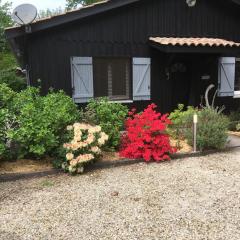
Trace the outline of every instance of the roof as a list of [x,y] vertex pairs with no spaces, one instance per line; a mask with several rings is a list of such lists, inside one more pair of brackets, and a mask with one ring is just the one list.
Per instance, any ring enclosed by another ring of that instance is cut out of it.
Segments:
[[[86,6],[82,7],[78,9],[74,10],[61,14],[46,18],[40,19],[36,21],[31,24],[31,32],[35,32],[53,27],[63,24],[67,23],[87,17],[91,16],[118,8],[127,5],[137,2],[142,1],[140,0],[103,0],[103,1]],[[8,28],[6,30],[6,36],[8,39],[13,38],[24,35],[25,33],[24,27],[20,26],[14,26],[16,27]],[[237,4],[240,4],[240,0],[229,0]]]
[[[32,24],[32,25],[40,22],[49,21],[55,18],[57,18],[61,16],[65,16],[72,13],[81,11],[86,9],[90,9],[97,6],[98,5],[107,3],[111,0],[105,0],[98,2],[94,3],[84,6],[80,7],[80,8],[67,11],[65,11],[62,13],[57,14],[55,15],[42,18],[36,19]],[[22,27],[18,25],[16,25],[11,27],[6,28],[6,30],[10,29],[14,29]]]
[[171,38],[163,37],[151,37],[148,39],[152,42],[162,45],[167,46],[167,45],[174,46],[192,46],[215,47],[239,47],[240,45],[240,43],[235,42],[223,39],[215,38],[191,38],[177,38],[169,37]]
[[[142,1],[140,0],[105,0],[100,2],[85,6],[78,9],[66,12],[65,13],[46,18],[40,19],[30,24],[32,33],[43,30],[63,24],[82,19],[87,17],[92,16],[99,14],[128,5],[137,2]],[[17,26],[5,29],[6,37],[9,39],[24,35],[25,34],[25,30],[23,26]]]

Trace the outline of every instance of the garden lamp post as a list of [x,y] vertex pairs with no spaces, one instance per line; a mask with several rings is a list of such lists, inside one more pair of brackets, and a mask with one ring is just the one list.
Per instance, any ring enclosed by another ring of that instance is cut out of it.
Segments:
[[197,127],[198,119],[198,115],[195,113],[193,116],[193,152],[196,153],[197,151]]

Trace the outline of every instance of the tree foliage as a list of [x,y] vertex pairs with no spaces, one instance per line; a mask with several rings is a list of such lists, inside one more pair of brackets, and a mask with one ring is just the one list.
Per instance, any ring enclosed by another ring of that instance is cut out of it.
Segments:
[[87,5],[92,4],[97,2],[101,2],[103,0],[67,0],[67,8],[68,10],[75,9],[80,5]]
[[7,27],[10,27],[12,25],[12,21],[11,17],[10,12],[11,3],[7,2],[6,3],[2,3],[2,0],[0,0],[0,52],[6,51],[8,48],[5,37],[4,33],[4,29]]
[[44,10],[40,10],[38,13],[38,17],[39,19],[55,16],[61,14],[62,14],[66,11],[60,7],[55,9],[50,9],[48,8]]

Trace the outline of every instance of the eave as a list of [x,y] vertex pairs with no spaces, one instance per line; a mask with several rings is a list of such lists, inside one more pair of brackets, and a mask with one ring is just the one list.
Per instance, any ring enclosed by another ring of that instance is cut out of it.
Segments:
[[[64,24],[79,20],[95,15],[110,11],[136,2],[141,1],[142,0],[118,0],[110,1],[112,0],[108,1],[104,1],[97,4],[91,5],[87,7],[80,8],[80,9],[68,12],[67,13],[40,20],[35,22],[30,25],[31,29],[31,33],[33,33],[44,30]],[[23,26],[19,27],[6,28],[5,33],[7,39],[15,38],[21,36],[25,34],[25,28],[26,27]]]

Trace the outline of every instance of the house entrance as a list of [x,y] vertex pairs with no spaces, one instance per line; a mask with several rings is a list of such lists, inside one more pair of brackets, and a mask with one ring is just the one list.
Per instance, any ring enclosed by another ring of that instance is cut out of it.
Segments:
[[169,71],[169,79],[171,83],[171,88],[172,92],[171,101],[172,109],[176,109],[178,104],[183,104],[186,106],[198,106],[204,102],[204,96],[206,88],[211,84],[217,85],[217,77],[218,73],[217,62],[218,57],[205,54],[184,54],[186,55],[175,56],[172,60],[168,67]]
[[191,74],[192,76],[191,64],[188,60],[184,58],[179,57],[174,59],[174,61],[170,64],[169,71],[169,80],[171,81],[172,95],[171,99],[172,105],[172,109],[173,109],[177,108],[178,104],[184,104],[186,107],[189,103],[191,86]]

